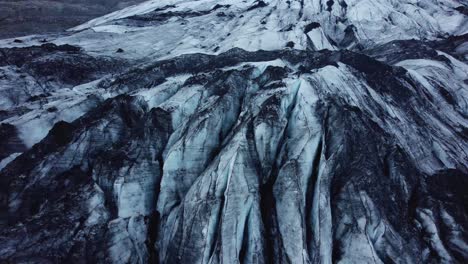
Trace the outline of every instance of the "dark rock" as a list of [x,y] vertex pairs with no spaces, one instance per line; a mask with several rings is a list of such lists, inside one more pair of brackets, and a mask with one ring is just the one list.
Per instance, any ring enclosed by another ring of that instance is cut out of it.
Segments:
[[261,0],[257,1],[256,1],[254,5],[251,6],[246,10],[249,11],[259,8],[262,8],[268,6],[268,4]]
[[304,33],[306,34],[313,30],[313,29],[318,28],[321,26],[320,23],[316,22],[312,22],[312,23],[306,25],[304,29]]
[[454,9],[461,13],[465,15],[466,16],[468,16],[468,7],[467,7],[463,5],[460,6]]

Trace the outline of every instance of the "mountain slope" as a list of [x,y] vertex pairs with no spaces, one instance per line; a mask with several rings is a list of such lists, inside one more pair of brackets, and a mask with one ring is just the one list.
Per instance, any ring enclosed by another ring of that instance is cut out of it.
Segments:
[[124,8],[133,4],[141,3],[143,1],[118,1],[114,0],[92,1],[83,0],[79,1],[73,0],[58,1],[54,0],[0,0],[0,38],[10,38],[35,34],[55,33],[62,32],[71,27],[76,26],[93,18],[98,17],[110,12]]
[[125,9],[82,25],[66,35],[51,38],[52,43],[38,45],[39,37],[26,37],[22,43],[1,42],[0,78],[2,99],[0,153],[0,260],[8,262],[59,263],[402,263],[465,263],[468,259],[467,209],[468,199],[465,189],[468,179],[467,105],[466,18],[461,1],[373,1],[354,1],[156,1]]

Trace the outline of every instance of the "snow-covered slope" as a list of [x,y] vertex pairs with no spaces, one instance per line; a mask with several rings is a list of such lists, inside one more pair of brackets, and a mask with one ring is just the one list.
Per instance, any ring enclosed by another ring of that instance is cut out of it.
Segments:
[[439,0],[415,1],[306,1],[166,1],[149,1],[88,22],[61,36],[47,36],[50,43],[40,43],[44,36],[25,37],[20,44],[7,40],[0,41],[0,261],[17,263],[392,263],[464,263],[468,261],[468,201],[466,191],[468,180],[468,121],[467,8],[462,1]]
[[[86,30],[71,39],[99,32],[106,32],[110,35],[104,38],[110,40],[113,45],[122,45],[122,40],[132,38],[134,42],[150,49],[136,52],[143,56],[151,52],[163,56],[167,53],[172,54],[182,54],[190,52],[208,52],[225,51],[233,47],[237,47],[252,51],[262,49],[271,50],[284,48],[292,40],[296,49],[346,47],[358,44],[368,46],[377,43],[384,43],[395,39],[430,38],[446,35],[457,35],[468,33],[468,22],[465,16],[455,8],[462,6],[461,2],[450,0],[439,1],[429,0],[423,2],[414,0],[396,1],[380,0],[376,1],[364,0],[332,1],[314,0],[226,1],[204,0],[200,1],[152,1],[93,20],[73,30]],[[89,43],[89,50],[103,50],[102,44]],[[137,48],[126,47],[132,51]]]
[[120,55],[130,58],[140,58],[150,56],[158,58],[198,52],[211,53],[223,52],[235,47],[253,51],[261,49],[268,50],[280,49],[290,45],[297,49],[328,49],[372,46],[376,43],[384,43],[397,39],[430,39],[452,35],[468,34],[468,23],[462,1],[450,0],[428,0],[424,1],[408,0],[341,0],[337,1],[331,0],[281,0],[259,1],[255,0],[235,1],[199,0],[193,1],[160,0],[146,2],[96,19],[72,29],[76,34],[55,40],[56,44],[68,43],[80,45],[88,51],[99,54],[113,54],[119,48],[126,51]]

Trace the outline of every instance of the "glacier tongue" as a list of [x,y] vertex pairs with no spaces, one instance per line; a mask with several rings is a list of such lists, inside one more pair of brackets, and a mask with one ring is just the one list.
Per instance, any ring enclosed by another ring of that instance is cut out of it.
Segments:
[[337,0],[295,0],[197,1],[168,0],[147,2],[98,18],[42,43],[42,36],[23,37],[21,43],[0,39],[0,233],[0,262],[13,263],[432,263],[464,263],[468,261],[468,204],[465,190],[468,183],[467,98],[468,85],[466,4],[456,0],[399,1]]

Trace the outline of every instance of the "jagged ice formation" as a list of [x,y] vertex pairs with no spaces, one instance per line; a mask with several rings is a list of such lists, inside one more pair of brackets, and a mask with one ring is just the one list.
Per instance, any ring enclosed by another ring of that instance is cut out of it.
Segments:
[[19,42],[0,39],[0,261],[11,263],[418,263],[464,263],[468,261],[468,131],[467,3],[450,0],[404,1],[365,0],[239,1],[183,1],[167,0],[146,2],[91,21],[64,34],[48,36],[48,43],[41,43],[43,36],[27,36]]

